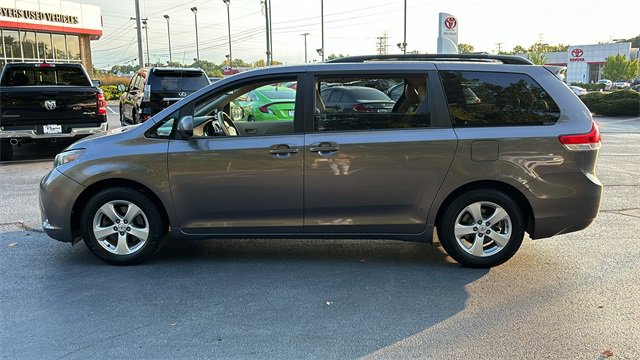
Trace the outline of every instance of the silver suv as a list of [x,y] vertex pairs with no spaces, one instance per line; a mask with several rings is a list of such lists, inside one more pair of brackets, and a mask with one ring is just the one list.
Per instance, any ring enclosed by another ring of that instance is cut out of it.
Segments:
[[[149,121],[79,141],[56,156],[53,169],[40,182],[40,203],[44,231],[59,241],[76,242],[82,239],[95,255],[111,264],[136,264],[150,257],[170,234],[173,239],[252,238],[371,238],[432,242],[435,228],[440,243],[452,258],[468,267],[493,267],[511,258],[520,246],[526,231],[533,240],[587,228],[598,213],[602,187],[594,171],[601,140],[588,108],[550,70],[517,57],[478,55],[412,55],[404,56],[353,57],[322,64],[270,68],[242,73],[216,82],[153,116]],[[348,92],[335,90],[384,83],[405,86],[401,96],[388,107],[384,89]],[[296,89],[294,108],[285,109],[277,91]],[[269,99],[247,96],[251,91],[269,85]],[[249,121],[248,114],[264,114]]]

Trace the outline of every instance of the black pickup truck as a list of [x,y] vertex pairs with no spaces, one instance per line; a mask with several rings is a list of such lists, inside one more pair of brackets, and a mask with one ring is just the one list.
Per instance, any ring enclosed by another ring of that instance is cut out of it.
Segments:
[[103,93],[98,87],[94,86],[81,64],[23,63],[13,63],[5,65],[0,76],[0,161],[12,160],[14,147],[26,143],[44,141],[50,142],[67,139],[72,140],[107,130],[106,101]]

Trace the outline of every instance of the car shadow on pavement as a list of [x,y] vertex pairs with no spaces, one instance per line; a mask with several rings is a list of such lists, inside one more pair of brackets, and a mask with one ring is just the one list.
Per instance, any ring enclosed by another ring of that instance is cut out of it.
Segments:
[[421,332],[455,315],[464,309],[468,296],[465,286],[487,274],[488,270],[468,269],[451,262],[440,249],[429,245],[395,241],[343,240],[230,240],[170,242],[153,258],[141,265],[122,267],[107,265],[96,259],[82,243],[73,247],[44,238],[44,234],[36,234],[36,238],[17,245],[5,262],[24,251],[31,260],[5,273],[10,295],[0,306],[5,315],[5,329],[13,329],[6,339],[23,355],[75,358],[101,357],[118,358],[351,358],[360,357]]

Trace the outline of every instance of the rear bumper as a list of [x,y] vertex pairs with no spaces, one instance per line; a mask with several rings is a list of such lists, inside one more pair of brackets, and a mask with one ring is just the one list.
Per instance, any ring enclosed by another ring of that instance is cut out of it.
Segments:
[[40,140],[63,139],[70,139],[78,137],[82,137],[104,132],[108,130],[108,123],[105,122],[96,127],[79,128],[73,129],[68,133],[52,134],[41,134],[32,129],[26,130],[0,130],[0,139],[13,139],[22,140],[26,139],[31,140]]
[[[533,231],[530,235],[532,239],[546,238],[556,235],[578,231],[588,227],[598,214],[603,188],[602,184],[594,174],[574,173],[576,174],[558,174],[545,176],[543,181],[537,181],[534,189],[530,188],[529,197],[534,212],[535,222]],[[536,197],[535,193],[544,194],[544,196]]]

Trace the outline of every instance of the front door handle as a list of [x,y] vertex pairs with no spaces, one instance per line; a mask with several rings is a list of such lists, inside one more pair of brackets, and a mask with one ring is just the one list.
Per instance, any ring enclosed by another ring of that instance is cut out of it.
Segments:
[[309,150],[312,152],[334,152],[339,150],[340,148],[337,143],[333,142],[319,142],[321,143],[317,143],[311,144]]
[[290,154],[294,154],[299,152],[299,148],[285,144],[276,144],[278,145],[274,145],[270,146],[269,151],[270,154],[279,155]]

